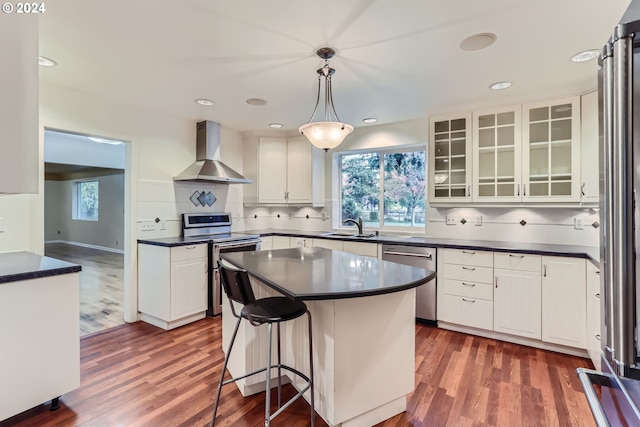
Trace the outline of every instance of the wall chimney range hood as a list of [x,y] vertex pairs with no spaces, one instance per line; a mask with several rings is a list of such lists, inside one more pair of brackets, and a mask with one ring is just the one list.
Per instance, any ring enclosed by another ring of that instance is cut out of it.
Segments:
[[203,121],[197,123],[196,150],[196,161],[174,178],[174,181],[185,181],[208,182],[232,184],[241,183],[249,183],[253,182],[237,172],[220,161],[220,124],[212,121]]

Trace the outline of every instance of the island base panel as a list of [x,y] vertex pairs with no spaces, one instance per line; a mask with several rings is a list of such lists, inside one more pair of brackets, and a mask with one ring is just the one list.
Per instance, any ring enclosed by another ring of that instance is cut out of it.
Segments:
[[[315,301],[306,301],[313,318],[314,374],[316,412],[331,426],[351,427],[372,425],[406,411],[406,395],[414,390],[415,354],[415,288],[399,292],[368,297]],[[266,359],[266,327],[253,327],[243,321],[227,368],[234,377],[264,366]],[[282,324],[282,362],[305,373],[309,373],[308,358],[307,321],[306,316]],[[261,375],[237,382],[238,387],[244,396],[264,391],[265,376]],[[223,348],[226,352],[236,319],[231,315],[227,301],[223,306]],[[274,290],[254,279],[254,291],[258,298],[278,295]],[[299,388],[304,385],[295,378],[291,378],[293,385]],[[307,392],[304,396],[308,403],[309,397]]]

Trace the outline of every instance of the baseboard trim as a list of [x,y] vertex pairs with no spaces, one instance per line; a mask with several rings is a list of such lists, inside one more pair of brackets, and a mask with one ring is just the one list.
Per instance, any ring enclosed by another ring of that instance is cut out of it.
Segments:
[[94,245],[78,242],[59,240],[53,240],[49,241],[44,241],[45,245],[52,243],[62,243],[77,246],[104,251],[121,254],[124,254],[124,250],[96,245]]

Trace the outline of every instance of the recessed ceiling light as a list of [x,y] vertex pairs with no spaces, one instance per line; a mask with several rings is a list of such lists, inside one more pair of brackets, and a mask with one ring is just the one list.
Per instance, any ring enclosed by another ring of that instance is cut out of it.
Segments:
[[585,62],[596,58],[600,55],[600,51],[598,50],[593,49],[591,50],[586,50],[578,53],[574,55],[570,58],[571,61],[576,63]]
[[489,88],[493,90],[501,90],[509,88],[512,84],[511,82],[503,81],[499,82],[497,82],[490,85]]
[[483,49],[488,47],[494,43],[497,39],[496,35],[492,33],[480,33],[468,37],[463,40],[459,45],[462,50],[469,51],[475,51]]
[[200,105],[207,106],[211,106],[214,104],[213,101],[212,101],[208,99],[197,99],[193,102],[195,102]]
[[257,106],[262,106],[266,104],[267,102],[266,100],[258,98],[251,98],[246,100],[246,103],[250,105]]
[[38,57],[38,62],[40,66],[48,67],[52,67],[57,65],[57,62],[49,58],[41,56]]
[[374,123],[378,120],[375,118],[371,117],[369,118],[364,118],[362,121],[365,123]]
[[277,128],[281,128],[284,126],[280,123],[271,123],[268,125],[272,128],[279,129]]

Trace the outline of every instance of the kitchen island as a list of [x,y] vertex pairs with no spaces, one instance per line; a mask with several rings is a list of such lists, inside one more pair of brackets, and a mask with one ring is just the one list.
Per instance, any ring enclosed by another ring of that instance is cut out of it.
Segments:
[[[318,248],[295,248],[290,249],[222,254],[223,259],[250,272],[256,298],[283,295],[306,302],[313,319],[314,386],[316,412],[331,426],[370,426],[406,410],[406,395],[414,390],[415,354],[415,288],[433,279],[435,272],[344,252]],[[265,362],[266,327],[255,328],[243,321],[227,368],[234,377],[262,367]],[[307,316],[282,324],[283,363],[308,373]],[[243,395],[253,394],[264,390],[265,374],[236,382]],[[223,348],[226,352],[235,322],[227,301],[223,305]]]

